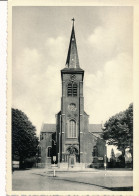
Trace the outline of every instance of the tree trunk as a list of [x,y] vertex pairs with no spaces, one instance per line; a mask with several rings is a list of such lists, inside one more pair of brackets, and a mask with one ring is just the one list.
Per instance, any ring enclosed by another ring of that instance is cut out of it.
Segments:
[[133,170],[133,149],[130,149],[131,157],[132,157],[131,166]]
[[20,155],[19,165],[19,169],[24,169],[23,157],[21,156]]
[[125,149],[122,150],[122,155],[123,159],[122,161],[122,165],[125,169]]

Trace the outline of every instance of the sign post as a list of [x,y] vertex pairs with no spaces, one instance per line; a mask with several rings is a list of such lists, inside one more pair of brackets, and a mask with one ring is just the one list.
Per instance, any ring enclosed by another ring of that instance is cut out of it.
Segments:
[[56,177],[55,172],[55,168],[56,156],[53,156],[54,166],[54,170],[53,177]]
[[104,162],[104,166],[106,172],[107,164],[107,143],[105,143],[105,151]]
[[104,166],[104,167],[106,171],[107,163],[107,159],[105,154]]

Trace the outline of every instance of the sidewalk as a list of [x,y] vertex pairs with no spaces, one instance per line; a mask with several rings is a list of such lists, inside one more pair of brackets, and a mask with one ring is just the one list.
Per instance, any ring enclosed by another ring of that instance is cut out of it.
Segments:
[[117,175],[123,175],[128,172],[128,173],[132,174],[133,173],[132,169],[128,168],[109,168],[105,170],[106,169],[100,168],[102,169],[88,168],[81,169],[79,168],[63,168],[54,167],[50,168],[34,168],[27,171],[32,172],[33,172],[41,174],[52,173],[53,173],[54,170],[54,168],[57,173],[109,173],[109,175],[113,175],[117,173],[119,174]]

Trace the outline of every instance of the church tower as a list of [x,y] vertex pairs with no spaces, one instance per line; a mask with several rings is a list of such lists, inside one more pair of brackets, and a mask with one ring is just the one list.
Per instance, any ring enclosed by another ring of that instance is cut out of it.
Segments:
[[[61,109],[61,114],[60,125],[61,123],[60,132],[60,145],[59,143],[60,149],[59,148],[60,156],[60,162],[68,162],[70,158],[72,163],[75,162],[83,162],[82,153],[83,153],[82,149],[83,145],[81,145],[82,143],[82,135],[84,131],[84,106],[83,87],[84,69],[83,71],[80,67],[77,48],[75,35],[74,24],[74,19],[72,19],[73,21],[72,29],[69,46],[66,63],[65,68],[61,70],[62,88]],[[70,157],[69,156],[70,153]]]

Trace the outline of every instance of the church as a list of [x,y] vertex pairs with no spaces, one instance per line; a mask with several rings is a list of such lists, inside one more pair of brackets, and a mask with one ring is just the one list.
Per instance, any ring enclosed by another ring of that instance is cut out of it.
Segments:
[[74,24],[74,18],[73,21],[72,28],[68,52],[65,67],[61,71],[62,92],[61,101],[61,110],[56,116],[56,124],[49,124],[43,123],[40,134],[41,161],[42,167],[48,167],[55,162],[60,168],[77,167],[81,167],[83,168],[88,167],[92,167],[97,168],[104,167],[104,163],[106,162],[106,147],[105,142],[102,137],[103,129],[102,124],[89,124],[89,116],[84,110],[84,97],[83,90],[84,74],[84,70],[80,67],[78,54],[75,35]]

